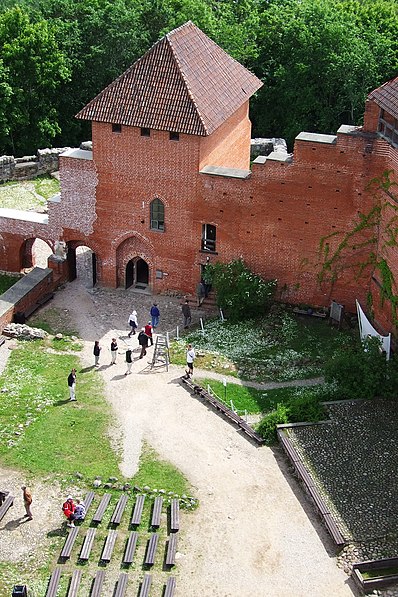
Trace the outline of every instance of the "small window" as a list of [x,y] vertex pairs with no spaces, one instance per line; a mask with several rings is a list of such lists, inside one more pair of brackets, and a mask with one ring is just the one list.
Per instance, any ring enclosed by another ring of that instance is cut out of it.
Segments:
[[208,224],[202,224],[202,251],[216,252],[216,226]]
[[169,135],[169,139],[175,141],[179,141],[179,133],[177,132],[170,132]]
[[121,133],[122,129],[122,125],[121,124],[113,123],[112,126],[112,132],[115,133]]
[[141,136],[146,137],[150,137],[150,128],[141,128]]
[[156,198],[151,202],[150,207],[150,229],[155,230],[164,231],[164,204],[160,199]]

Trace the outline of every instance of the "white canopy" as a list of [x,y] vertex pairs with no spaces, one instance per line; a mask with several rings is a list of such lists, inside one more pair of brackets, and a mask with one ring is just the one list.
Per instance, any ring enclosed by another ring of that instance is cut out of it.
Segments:
[[381,345],[386,354],[386,359],[389,360],[390,356],[391,333],[386,336],[380,335],[370,323],[360,305],[357,299],[356,302],[359,326],[361,341],[366,340],[369,336],[376,337],[380,340]]

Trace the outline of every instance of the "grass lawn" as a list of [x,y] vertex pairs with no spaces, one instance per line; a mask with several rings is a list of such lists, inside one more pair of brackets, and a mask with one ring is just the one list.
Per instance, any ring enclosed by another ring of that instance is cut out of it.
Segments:
[[29,181],[13,181],[5,183],[0,186],[0,207],[5,208],[21,210],[36,210],[43,211],[49,198],[58,193],[60,189],[60,182],[53,177],[45,175],[41,176]]
[[17,282],[21,277],[20,275],[0,274],[0,295],[2,294]]
[[246,410],[248,414],[266,413],[274,409],[278,403],[283,403],[287,402],[297,393],[297,389],[293,388],[281,388],[265,391],[238,385],[231,383],[227,383],[226,392],[222,382],[210,379],[198,379],[197,383],[205,388],[209,385],[215,394],[223,400],[226,398],[226,402],[232,401],[236,409],[240,411]]
[[171,349],[172,361],[181,365],[185,363],[185,348],[187,342],[191,342],[197,350],[196,366],[209,369],[228,375],[236,375],[242,379],[261,381],[281,381],[310,378],[322,375],[325,362],[335,349],[345,343],[357,342],[357,330],[341,331],[328,325],[326,321],[308,317],[297,317],[289,310],[276,306],[272,313],[262,319],[248,320],[235,324],[213,320],[205,323],[205,337],[198,329],[190,331],[183,339],[173,343]]

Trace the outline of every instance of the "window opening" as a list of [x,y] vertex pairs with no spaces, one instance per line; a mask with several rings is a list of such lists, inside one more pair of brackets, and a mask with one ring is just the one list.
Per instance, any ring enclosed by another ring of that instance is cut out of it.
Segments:
[[150,228],[154,230],[164,231],[164,204],[158,197],[151,202],[150,207]]
[[177,132],[170,132],[169,135],[169,139],[175,141],[179,141],[179,133]]
[[117,123],[113,123],[112,126],[112,132],[117,133],[121,133],[122,127],[122,125]]
[[202,250],[207,251],[216,252],[216,226],[209,224],[202,224]]
[[141,128],[141,136],[146,137],[150,137],[150,128]]

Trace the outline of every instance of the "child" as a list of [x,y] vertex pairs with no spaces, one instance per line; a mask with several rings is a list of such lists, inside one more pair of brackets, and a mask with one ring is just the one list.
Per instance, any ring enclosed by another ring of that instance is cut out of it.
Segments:
[[96,340],[94,346],[93,352],[95,359],[95,366],[96,368],[99,364],[99,360],[101,348],[98,340]]

